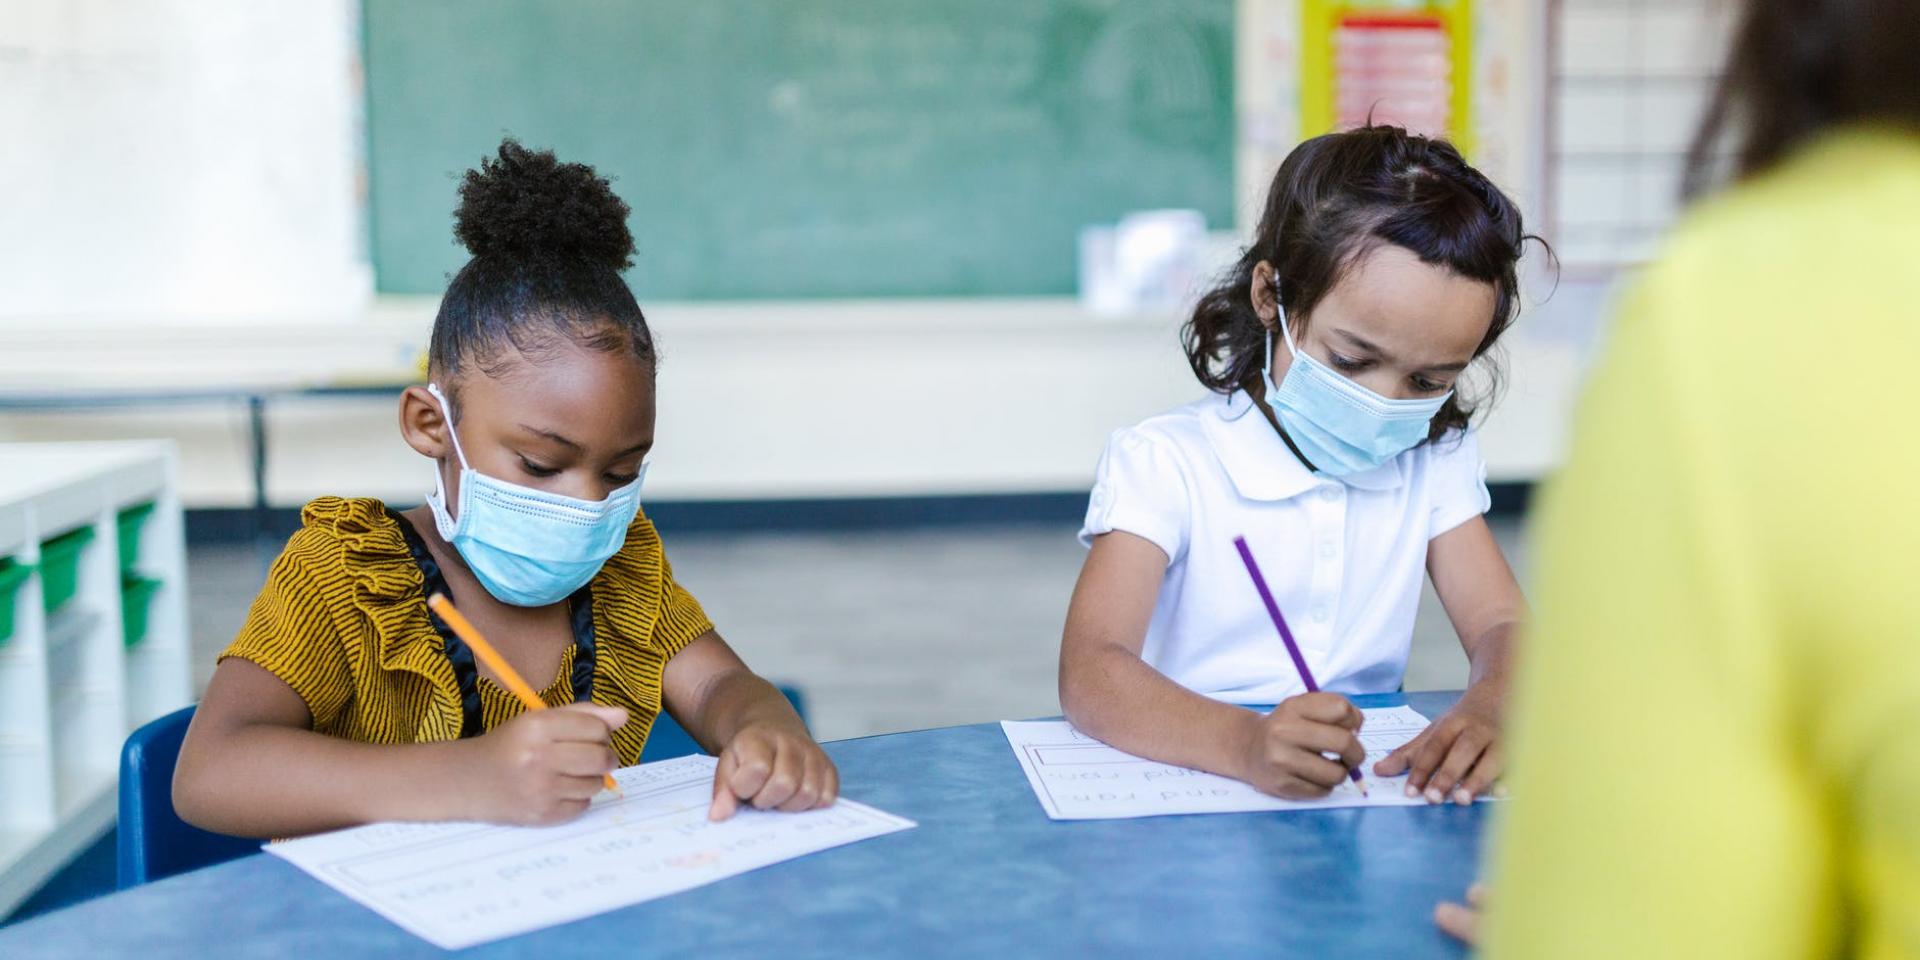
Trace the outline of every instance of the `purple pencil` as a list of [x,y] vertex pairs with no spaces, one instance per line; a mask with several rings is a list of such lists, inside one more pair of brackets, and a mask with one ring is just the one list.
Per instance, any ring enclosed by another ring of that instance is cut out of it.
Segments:
[[[1273,622],[1277,629],[1307,691],[1316,693],[1319,688],[1303,655],[1289,629],[1284,618],[1261,573],[1244,537],[1236,536],[1234,543],[1262,600]],[[1368,791],[1359,768],[1354,766],[1349,772],[1350,778],[1363,796],[1367,796]]]

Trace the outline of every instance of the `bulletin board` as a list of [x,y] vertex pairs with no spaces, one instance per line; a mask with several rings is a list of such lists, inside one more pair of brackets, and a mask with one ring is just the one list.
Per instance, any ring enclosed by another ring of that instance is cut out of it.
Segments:
[[1370,117],[1376,123],[1399,125],[1418,133],[1445,137],[1470,157],[1474,148],[1472,0],[1439,0],[1435,2],[1342,2],[1338,0],[1301,0],[1301,133],[1307,136],[1359,126]]
[[1562,263],[1575,273],[1605,277],[1650,258],[1680,213],[1680,186],[1690,146],[1721,76],[1721,61],[1732,34],[1737,9],[1716,0],[1555,0],[1548,4],[1547,131],[1543,169],[1546,231]]

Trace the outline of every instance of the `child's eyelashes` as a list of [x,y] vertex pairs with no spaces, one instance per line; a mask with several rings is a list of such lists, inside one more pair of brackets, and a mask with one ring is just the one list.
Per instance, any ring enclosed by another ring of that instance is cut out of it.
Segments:
[[[554,477],[562,472],[563,468],[544,465],[522,456],[520,460],[520,466],[527,475],[542,479]],[[612,486],[623,487],[633,482],[638,476],[637,472],[622,473],[618,472],[609,472],[602,475],[602,479]]]
[[[1376,360],[1352,357],[1335,352],[1329,352],[1331,365],[1337,370],[1346,375],[1356,374],[1370,369],[1376,365]],[[1416,392],[1429,394],[1442,392],[1450,388],[1450,384],[1427,377],[1417,375],[1409,377],[1408,382]]]

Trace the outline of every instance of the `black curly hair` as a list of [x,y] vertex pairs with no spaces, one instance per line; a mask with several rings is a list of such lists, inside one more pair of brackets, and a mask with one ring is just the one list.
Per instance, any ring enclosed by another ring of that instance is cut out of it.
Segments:
[[452,377],[471,365],[491,374],[511,346],[515,355],[536,356],[561,336],[588,348],[605,351],[627,350],[650,364],[656,356],[645,317],[620,272],[631,265],[635,244],[626,223],[629,207],[589,165],[560,162],[551,151],[528,149],[510,137],[462,179],[454,234],[473,256],[452,280],[441,301],[430,338],[429,365],[434,377]]
[[[1274,176],[1254,241],[1198,304],[1182,331],[1183,347],[1195,376],[1212,391],[1250,390],[1260,376],[1269,335],[1250,301],[1254,269],[1264,260],[1277,272],[1281,307],[1298,332],[1309,323],[1312,311],[1356,259],[1382,243],[1404,247],[1426,262],[1495,287],[1496,300],[1488,329],[1473,356],[1483,357],[1514,320],[1519,308],[1517,266],[1525,241],[1545,242],[1525,233],[1517,206],[1445,141],[1413,134],[1399,127],[1370,125],[1306,140],[1289,153]],[[1455,392],[1431,421],[1429,441],[1469,425],[1476,405]],[[1497,385],[1497,368],[1487,372]]]

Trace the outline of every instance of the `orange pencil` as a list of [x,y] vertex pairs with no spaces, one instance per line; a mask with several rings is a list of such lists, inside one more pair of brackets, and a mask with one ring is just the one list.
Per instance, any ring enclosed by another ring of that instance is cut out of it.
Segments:
[[[428,597],[427,603],[476,654],[523,704],[529,710],[540,710],[548,708],[537,694],[512,668],[445,596],[436,592]],[[604,775],[605,788],[618,794],[621,790],[610,772]]]

